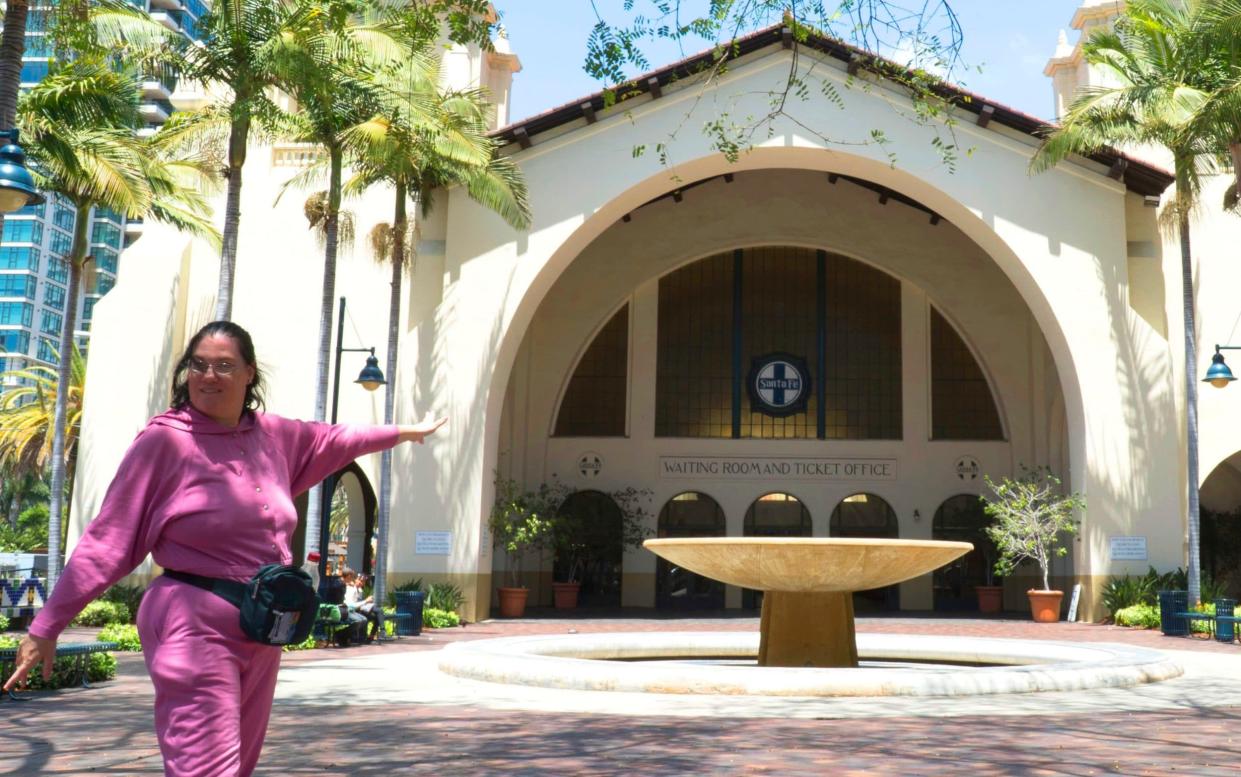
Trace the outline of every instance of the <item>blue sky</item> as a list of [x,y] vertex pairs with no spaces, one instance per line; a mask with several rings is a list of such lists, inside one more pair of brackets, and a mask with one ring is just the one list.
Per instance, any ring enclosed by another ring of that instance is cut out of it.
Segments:
[[[973,69],[955,74],[955,80],[973,91],[1004,104],[1042,118],[1052,118],[1051,86],[1041,71],[1054,50],[1059,29],[1068,29],[1070,43],[1078,36],[1068,25],[1081,0],[950,0],[964,31],[963,60],[971,66],[981,66],[981,72]],[[511,120],[519,120],[598,90],[602,87],[582,71],[587,38],[596,19],[589,0],[495,0],[513,49],[522,61],[523,70],[515,76]],[[623,0],[594,0],[597,8],[615,22],[624,21]],[[658,68],[679,58],[679,52],[671,48],[651,52],[651,64]],[[707,47],[695,46],[688,53]]]

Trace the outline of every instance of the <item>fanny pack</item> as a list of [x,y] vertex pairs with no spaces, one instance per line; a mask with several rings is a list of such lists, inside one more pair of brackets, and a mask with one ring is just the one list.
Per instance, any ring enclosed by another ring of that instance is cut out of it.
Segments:
[[251,639],[262,644],[275,645],[297,644],[305,640],[313,629],[318,609],[318,601],[310,576],[303,570],[289,565],[269,564],[260,568],[247,583],[166,569],[164,576],[210,591],[239,608],[241,629]]

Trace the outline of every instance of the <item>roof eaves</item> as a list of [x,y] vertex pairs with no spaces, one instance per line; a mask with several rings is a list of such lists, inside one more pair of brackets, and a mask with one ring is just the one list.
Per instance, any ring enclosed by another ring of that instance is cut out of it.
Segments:
[[[609,106],[605,91],[599,91],[494,131],[490,135],[504,144],[515,143],[524,135],[526,140],[579,119],[594,121],[595,113]],[[932,92],[959,108],[977,115],[989,109],[990,121],[1040,139],[1055,129],[1056,125],[942,81],[932,88]],[[1125,187],[1141,195],[1159,195],[1175,180],[1170,173],[1112,149],[1104,149],[1087,157],[1110,170],[1121,169]],[[853,68],[860,68],[889,79],[897,75],[913,75],[913,70],[833,38],[811,34],[804,44]],[[627,95],[637,95],[701,73],[715,63],[716,49],[709,49],[643,75],[623,84]],[[739,38],[732,45],[732,58],[736,59],[770,46],[786,45],[787,27],[775,25]]]

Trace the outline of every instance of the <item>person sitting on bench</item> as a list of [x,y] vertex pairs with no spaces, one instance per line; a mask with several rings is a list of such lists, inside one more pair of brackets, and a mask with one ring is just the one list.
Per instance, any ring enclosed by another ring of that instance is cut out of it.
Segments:
[[365,641],[370,642],[374,640],[378,633],[379,624],[372,597],[365,592],[366,576],[356,573],[353,569],[346,568],[342,575],[345,585],[345,603],[349,610],[349,620],[351,624],[357,623],[362,624],[360,631],[365,634]]

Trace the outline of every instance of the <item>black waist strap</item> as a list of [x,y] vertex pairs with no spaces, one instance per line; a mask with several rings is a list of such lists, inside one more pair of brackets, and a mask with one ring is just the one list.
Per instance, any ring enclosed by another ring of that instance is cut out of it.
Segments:
[[240,607],[246,591],[246,584],[237,581],[200,575],[169,569],[164,569],[163,576],[201,588],[217,595],[235,606]]

